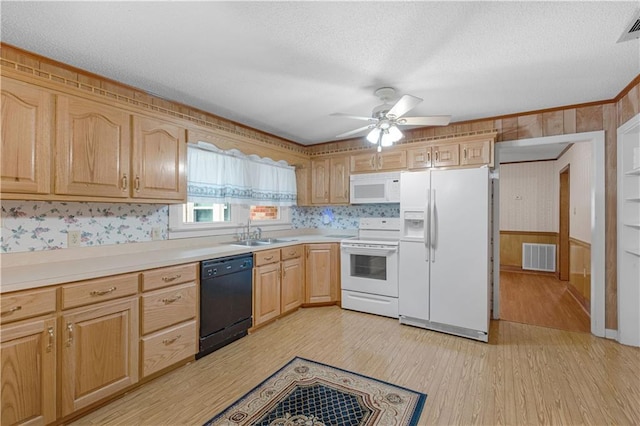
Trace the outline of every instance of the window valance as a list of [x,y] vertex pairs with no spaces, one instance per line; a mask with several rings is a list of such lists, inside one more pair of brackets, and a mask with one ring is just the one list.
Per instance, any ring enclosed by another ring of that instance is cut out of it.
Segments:
[[275,161],[269,158],[263,158],[256,155],[246,155],[235,149],[224,151],[209,143],[203,142],[188,145],[187,174],[187,193],[189,202],[212,203],[226,203],[251,205],[291,206],[296,204],[296,189],[295,168],[291,166],[285,161]]

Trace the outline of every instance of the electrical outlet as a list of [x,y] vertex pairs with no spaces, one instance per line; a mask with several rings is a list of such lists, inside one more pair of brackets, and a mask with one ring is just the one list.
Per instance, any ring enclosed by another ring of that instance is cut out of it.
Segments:
[[161,240],[162,238],[162,231],[160,227],[153,227],[151,231],[151,234],[152,240]]
[[81,240],[81,231],[76,230],[72,231],[71,230],[67,232],[68,236],[68,240],[67,242],[68,247],[75,247],[80,246]]

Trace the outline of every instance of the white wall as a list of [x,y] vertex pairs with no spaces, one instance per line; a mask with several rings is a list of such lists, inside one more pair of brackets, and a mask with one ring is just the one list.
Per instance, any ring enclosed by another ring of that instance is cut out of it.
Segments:
[[559,172],[570,163],[570,237],[591,244],[591,191],[592,169],[592,147],[590,143],[574,143],[558,160],[505,164],[500,164],[500,231],[558,232],[559,208]]
[[568,164],[570,164],[570,237],[587,243],[591,243],[591,192],[592,170],[592,148],[590,143],[575,143],[555,162],[557,167],[556,175]]
[[505,164],[500,164],[500,231],[509,231],[558,232],[558,205],[557,200],[558,188],[557,167],[555,161],[533,162]]

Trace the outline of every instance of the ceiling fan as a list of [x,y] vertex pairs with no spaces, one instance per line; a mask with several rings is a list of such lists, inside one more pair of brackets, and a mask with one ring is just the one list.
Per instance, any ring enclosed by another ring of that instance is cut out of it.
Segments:
[[384,103],[374,108],[371,117],[359,116],[340,113],[333,113],[332,116],[338,116],[360,120],[369,121],[368,125],[337,135],[336,138],[342,138],[355,135],[368,129],[367,140],[373,144],[377,144],[377,149],[379,153],[382,147],[390,146],[394,143],[401,139],[404,136],[397,126],[445,126],[449,124],[451,117],[450,115],[415,117],[404,117],[404,115],[423,101],[422,99],[411,95],[404,95],[394,104],[389,103],[395,96],[395,90],[390,87],[384,87],[376,90],[374,94]]

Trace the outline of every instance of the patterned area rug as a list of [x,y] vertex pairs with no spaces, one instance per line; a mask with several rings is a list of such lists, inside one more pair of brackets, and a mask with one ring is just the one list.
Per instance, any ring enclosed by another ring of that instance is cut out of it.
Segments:
[[350,426],[413,426],[417,425],[426,398],[424,394],[378,380],[302,358],[296,357],[274,374],[219,414],[207,422],[205,426],[221,425],[230,426],[250,425],[273,426],[327,426],[331,425]]

